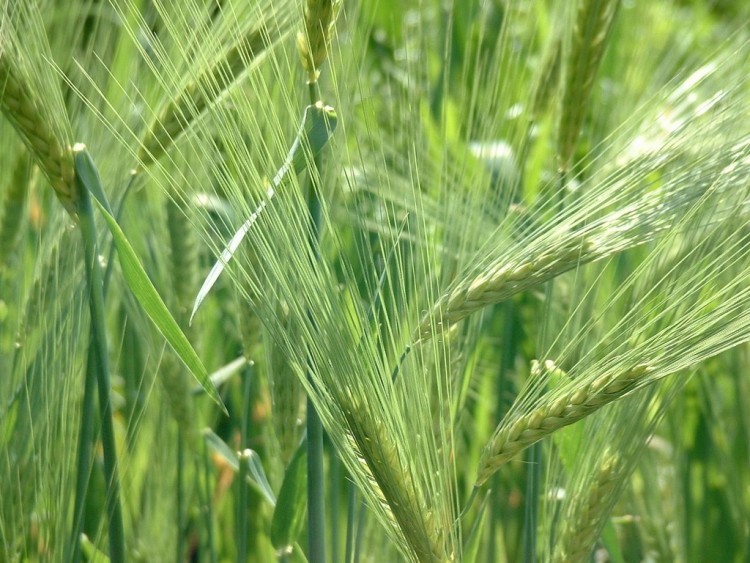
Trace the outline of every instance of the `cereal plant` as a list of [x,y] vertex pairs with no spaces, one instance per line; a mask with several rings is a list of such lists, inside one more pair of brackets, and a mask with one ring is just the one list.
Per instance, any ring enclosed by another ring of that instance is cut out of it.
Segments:
[[339,0],[2,0],[0,15],[0,162],[5,173],[0,179],[0,561],[431,562],[746,561],[750,555],[750,379],[750,204],[750,10],[743,1],[489,0],[400,2]]

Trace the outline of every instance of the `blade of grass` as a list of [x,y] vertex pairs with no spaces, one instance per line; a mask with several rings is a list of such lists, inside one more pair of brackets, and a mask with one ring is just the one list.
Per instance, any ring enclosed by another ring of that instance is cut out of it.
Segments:
[[299,130],[283,163],[273,178],[266,192],[267,200],[262,201],[257,208],[234,235],[216,263],[210,271],[197,295],[190,318],[191,323],[198,309],[233,256],[243,239],[267,204],[274,196],[289,171],[299,175],[306,167],[308,160],[304,151],[308,151],[313,157],[317,155],[327,143],[336,126],[337,120],[336,114],[333,108],[320,104],[306,106]]
[[197,354],[172,316],[147,275],[125,235],[114,218],[102,188],[97,169],[84,145],[76,145],[75,166],[77,176],[84,187],[94,195],[94,199],[108,226],[116,246],[123,273],[128,286],[158,330],[166,339],[183,362],[206,392],[227,415],[226,409],[206,370]]
[[304,441],[297,449],[286,471],[272,519],[270,535],[272,544],[278,553],[290,553],[293,549],[294,543],[300,532],[304,523],[305,505],[307,486],[306,474],[305,470],[307,462],[307,448]]

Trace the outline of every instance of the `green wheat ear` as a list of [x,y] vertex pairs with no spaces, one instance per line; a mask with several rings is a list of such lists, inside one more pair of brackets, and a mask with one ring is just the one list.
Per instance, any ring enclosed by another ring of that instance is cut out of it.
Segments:
[[594,84],[619,8],[620,0],[584,0],[579,6],[568,55],[558,136],[558,156],[560,169],[567,172],[572,165],[576,148]]
[[71,216],[77,218],[77,208],[80,198],[74,179],[73,155],[70,147],[64,139],[65,125],[47,105],[25,77],[20,62],[8,40],[6,33],[0,27],[0,109],[13,126],[49,181],[57,197]]
[[307,0],[304,12],[304,30],[297,33],[297,48],[304,68],[308,74],[308,83],[315,83],[319,77],[321,65],[325,62],[331,43],[335,22],[341,4],[340,0]]
[[268,18],[256,25],[239,38],[225,53],[208,68],[199,73],[198,77],[168,102],[150,124],[147,133],[143,136],[138,157],[142,166],[147,166],[162,157],[178,138],[186,132],[199,116],[220,99],[233,87],[242,76],[261,62],[272,48],[282,40],[291,30],[291,19],[275,10]]

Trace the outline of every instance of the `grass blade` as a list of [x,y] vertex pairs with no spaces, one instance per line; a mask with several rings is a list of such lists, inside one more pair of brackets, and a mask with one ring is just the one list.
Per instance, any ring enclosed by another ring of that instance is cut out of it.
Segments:
[[276,192],[284,178],[291,169],[297,175],[305,169],[307,161],[304,148],[308,149],[313,157],[318,154],[327,143],[336,126],[337,120],[335,111],[331,107],[318,104],[306,107],[298,133],[284,162],[277,172],[266,192],[267,200],[261,202],[257,208],[234,235],[216,263],[209,273],[197,295],[190,319],[190,324],[198,309],[219,277],[259,215]]
[[226,409],[202,362],[162,300],[149,278],[125,235],[111,213],[110,208],[102,189],[98,173],[92,159],[83,145],[77,145],[75,159],[76,173],[88,190],[94,195],[94,199],[106,221],[117,249],[123,273],[128,286],[158,330],[166,339],[183,362],[206,392],[222,409],[226,413]]
[[280,552],[287,553],[293,545],[300,532],[305,519],[305,504],[307,492],[306,467],[307,461],[307,448],[304,441],[297,450],[286,471],[272,519],[270,535],[272,545]]

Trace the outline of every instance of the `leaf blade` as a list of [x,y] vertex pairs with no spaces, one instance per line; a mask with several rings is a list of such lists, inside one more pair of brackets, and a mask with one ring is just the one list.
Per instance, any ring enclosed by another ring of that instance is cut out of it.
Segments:
[[106,222],[113,239],[126,283],[146,314],[207,394],[227,413],[226,409],[201,360],[171,314],[147,275],[136,254],[116,220],[110,212],[111,208],[102,189],[98,172],[91,156],[83,145],[75,145],[75,169],[81,184],[93,195],[93,199]]
[[323,149],[332,135],[337,123],[337,116],[332,107],[319,103],[305,108],[299,130],[283,163],[276,173],[266,191],[266,200],[261,201],[257,208],[235,233],[204,281],[196,297],[189,321],[190,325],[198,309],[207,296],[259,215],[265,208],[273,197],[290,170],[299,175],[307,166],[306,149],[314,157]]

